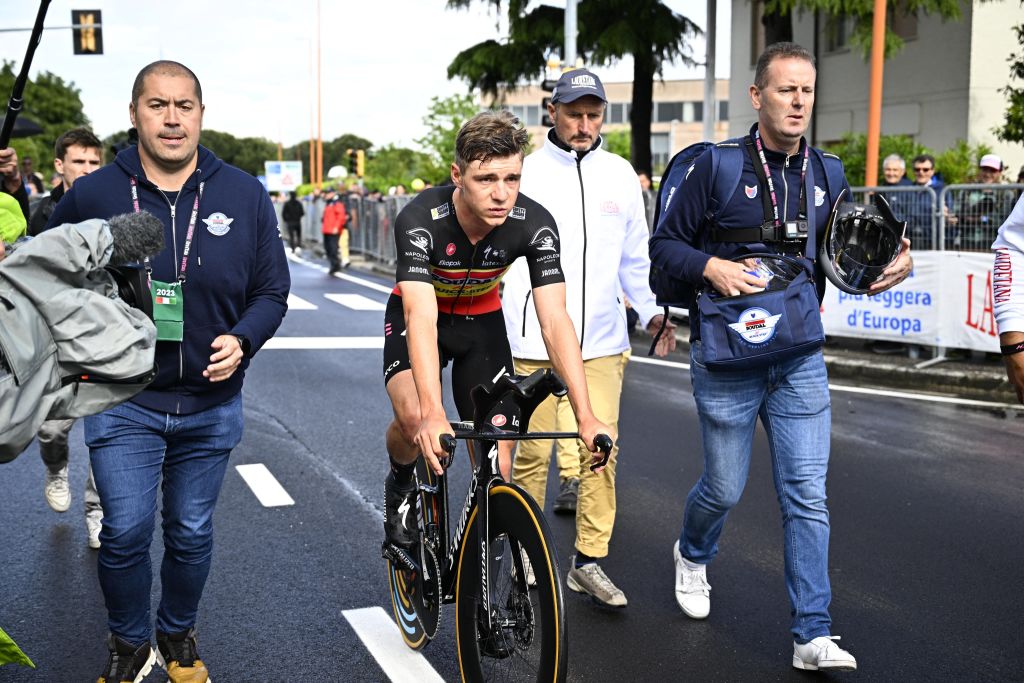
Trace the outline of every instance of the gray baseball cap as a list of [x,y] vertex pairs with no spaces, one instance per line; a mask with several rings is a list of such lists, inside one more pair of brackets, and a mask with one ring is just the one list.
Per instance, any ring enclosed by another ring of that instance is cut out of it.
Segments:
[[600,79],[593,73],[586,69],[576,69],[564,72],[558,80],[551,98],[551,103],[569,103],[585,96],[593,96],[599,98],[602,102],[607,102],[605,91]]

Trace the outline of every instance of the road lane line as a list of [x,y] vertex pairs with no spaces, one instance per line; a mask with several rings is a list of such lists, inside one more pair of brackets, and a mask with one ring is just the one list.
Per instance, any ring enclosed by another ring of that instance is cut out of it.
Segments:
[[384,349],[384,337],[291,337],[285,336],[272,338],[264,345],[263,349],[278,350],[289,350],[304,349],[323,350],[346,349]]
[[236,469],[246,483],[264,507],[273,507],[294,505],[294,501],[283,487],[266,467],[263,463],[237,465]]
[[288,310],[317,310],[318,306],[289,292],[287,303]]
[[368,311],[383,311],[387,308],[384,304],[359,294],[325,293],[325,298],[353,310]]
[[[1024,406],[1020,405],[943,396],[882,389],[870,387],[859,387],[829,383],[830,391],[866,394],[928,402],[994,409],[1010,409],[1019,411],[1024,410]],[[629,357],[631,362],[663,366],[676,367],[687,371],[690,366],[685,363],[645,357],[634,356]]]
[[343,610],[343,614],[378,664],[391,681],[398,683],[427,683],[432,682],[443,683],[443,679],[429,663],[423,655],[406,646],[394,622],[382,607]]
[[[390,294],[395,286],[387,286],[368,280],[345,273],[335,273],[334,277],[351,282],[384,293]],[[308,260],[300,256],[289,254],[288,258],[292,261],[320,271],[326,273],[328,272],[328,268],[317,263]]]

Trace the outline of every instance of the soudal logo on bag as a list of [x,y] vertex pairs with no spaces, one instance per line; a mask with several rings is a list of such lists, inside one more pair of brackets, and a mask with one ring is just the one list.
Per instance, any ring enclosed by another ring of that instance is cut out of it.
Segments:
[[764,344],[771,340],[774,334],[777,323],[782,316],[778,314],[774,315],[762,308],[756,307],[745,310],[741,313],[737,322],[728,325],[733,331],[737,333],[746,341],[751,344]]

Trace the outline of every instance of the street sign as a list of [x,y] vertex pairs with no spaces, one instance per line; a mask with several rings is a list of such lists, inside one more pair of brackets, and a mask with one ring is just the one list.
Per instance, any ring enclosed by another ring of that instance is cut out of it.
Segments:
[[302,160],[294,161],[265,161],[265,170],[267,189],[271,192],[288,192],[296,190],[302,182]]

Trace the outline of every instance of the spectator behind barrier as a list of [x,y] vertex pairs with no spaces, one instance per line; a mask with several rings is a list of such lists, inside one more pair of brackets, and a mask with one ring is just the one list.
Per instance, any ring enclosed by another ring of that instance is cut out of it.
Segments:
[[[960,193],[954,199],[955,210],[949,221],[951,228],[946,231],[947,248],[962,249],[987,249],[994,239],[999,227],[1012,210],[1016,194],[1011,190],[975,189]],[[1002,174],[1004,165],[1000,157],[994,154],[986,154],[980,158],[975,182],[988,185],[1002,184]]]

